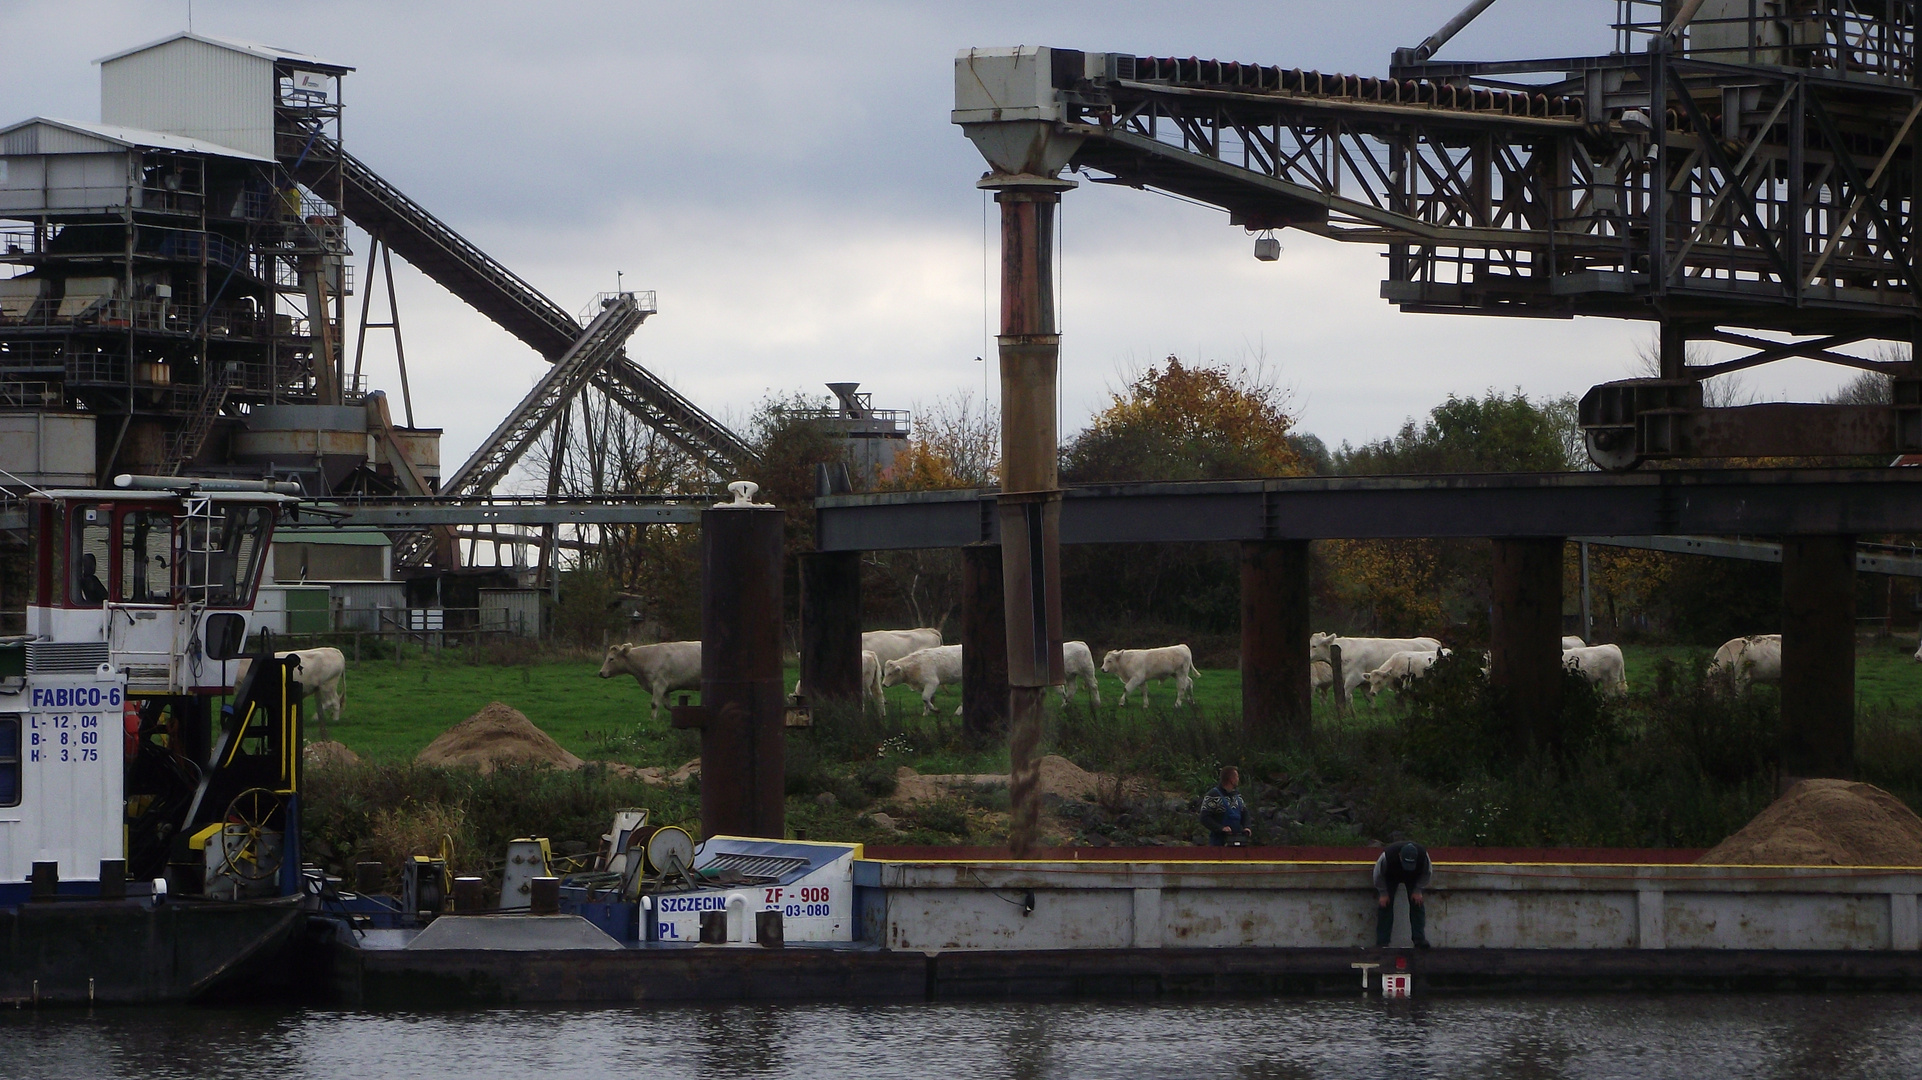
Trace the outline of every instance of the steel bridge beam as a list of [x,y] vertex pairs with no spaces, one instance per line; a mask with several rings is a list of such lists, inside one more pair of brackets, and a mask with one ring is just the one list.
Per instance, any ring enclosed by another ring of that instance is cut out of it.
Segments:
[[[1852,470],[1669,470],[1641,473],[1488,474],[1410,478],[1325,477],[1069,488],[1061,504],[1061,543],[1179,543],[1302,539],[1495,538],[1624,535],[1674,536],[1708,534],[1754,536],[1922,533],[1922,469]],[[886,550],[959,547],[1000,540],[992,494],[973,491],[834,496],[815,500],[819,550]]]

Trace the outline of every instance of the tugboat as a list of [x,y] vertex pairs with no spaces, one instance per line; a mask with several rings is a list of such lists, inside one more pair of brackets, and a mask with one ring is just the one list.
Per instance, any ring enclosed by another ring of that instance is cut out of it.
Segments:
[[0,642],[0,999],[21,1004],[184,1001],[216,991],[273,957],[302,921],[299,837],[302,731],[297,657],[277,658],[266,633],[245,653],[259,581],[276,521],[296,500],[293,484],[122,475],[113,490],[35,490],[25,500],[33,553],[25,636]]

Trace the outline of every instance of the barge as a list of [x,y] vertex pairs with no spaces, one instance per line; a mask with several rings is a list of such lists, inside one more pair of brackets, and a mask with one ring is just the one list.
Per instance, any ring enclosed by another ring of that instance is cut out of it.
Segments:
[[[629,900],[577,886],[562,888],[557,914],[445,914],[409,927],[358,929],[337,914],[323,970],[337,1000],[362,1007],[850,999],[917,999],[1381,992],[1383,974],[1410,974],[1415,994],[1475,990],[1922,990],[1917,911],[1922,872],[1916,869],[1692,866],[1693,852],[1487,852],[1437,848],[1427,922],[1434,949],[1409,949],[1405,916],[1390,949],[1373,947],[1375,904],[1368,849],[1222,849],[1064,850],[1021,861],[990,851],[892,849],[717,837],[702,846],[693,882],[660,890],[648,883]],[[828,912],[795,914],[796,888],[819,889]],[[766,874],[728,875],[751,860]]]

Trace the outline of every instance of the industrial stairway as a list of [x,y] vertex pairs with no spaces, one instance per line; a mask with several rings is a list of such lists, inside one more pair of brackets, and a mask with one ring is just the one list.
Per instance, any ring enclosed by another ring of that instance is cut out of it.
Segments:
[[[453,230],[361,162],[322,137],[282,131],[280,161],[301,182],[317,181],[322,161],[340,161],[344,179],[344,212],[354,223],[381,236],[403,258],[554,363],[571,353],[583,336],[579,325],[565,310]],[[735,479],[753,460],[753,452],[737,435],[667,384],[629,359],[619,345],[590,379],[600,390],[724,479]]]
[[[488,494],[543,433],[586,383],[602,373],[608,363],[621,354],[625,341],[641,325],[647,313],[629,292],[612,296],[592,322],[456,473],[442,483],[438,494],[445,497],[468,497]],[[433,537],[424,531],[407,536],[397,543],[393,557],[398,565],[421,565],[432,551]]]
[[192,413],[169,441],[166,460],[162,468],[162,475],[179,476],[185,466],[196,459],[228,399],[232,383],[230,369],[225,365],[219,365],[208,375],[208,381]]

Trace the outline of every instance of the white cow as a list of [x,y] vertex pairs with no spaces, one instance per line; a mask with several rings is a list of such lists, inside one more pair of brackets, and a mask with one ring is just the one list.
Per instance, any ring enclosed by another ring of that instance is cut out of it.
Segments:
[[1112,650],[1104,654],[1101,666],[1102,671],[1115,675],[1124,683],[1120,705],[1125,706],[1128,694],[1140,690],[1143,708],[1148,708],[1148,698],[1144,688],[1146,682],[1170,677],[1176,684],[1176,707],[1191,695],[1193,679],[1197,673],[1192,662],[1192,652],[1185,643],[1161,648],[1133,650]]
[[1708,669],[1710,678],[1727,677],[1737,689],[1752,683],[1778,684],[1781,678],[1781,634],[1769,634],[1730,639],[1718,649]]
[[667,693],[679,690],[700,689],[701,669],[701,641],[678,641],[647,644],[626,643],[609,646],[598,676],[605,679],[628,673],[651,694],[651,719],[658,719],[658,712]]
[[1400,639],[1386,638],[1353,638],[1318,632],[1311,637],[1311,659],[1327,662],[1331,659],[1329,645],[1334,644],[1340,646],[1343,672],[1344,692],[1350,695],[1364,681],[1366,673],[1377,668],[1395,654],[1402,651],[1437,652],[1442,646],[1437,639],[1426,637]]
[[863,632],[861,646],[863,650],[873,652],[883,668],[888,661],[900,659],[919,650],[941,646],[943,642],[941,631],[935,628],[920,628],[905,630],[884,630]]
[[[875,654],[870,650],[863,649],[861,655],[861,697],[864,705],[882,700],[882,689],[880,664]],[[798,680],[794,685],[793,695],[798,696],[804,695],[803,681]]]
[[1101,704],[1097,675],[1091,651],[1084,641],[1064,641],[1063,648],[1065,680],[1060,690],[1064,706],[1071,701],[1078,682],[1087,688],[1094,706]]
[[1571,635],[1566,635],[1561,638],[1561,648],[1565,653],[1571,650],[1587,647],[1585,640],[1579,636]]
[[1611,644],[1567,649],[1563,650],[1563,667],[1579,673],[1604,693],[1622,694],[1627,692],[1624,657],[1619,647]]
[[1410,650],[1395,653],[1378,667],[1365,673],[1364,677],[1368,685],[1368,694],[1372,699],[1384,688],[1398,691],[1409,683],[1424,676],[1439,659],[1450,654],[1447,650]]
[[[301,662],[293,677],[304,693],[317,698],[317,709],[324,722],[339,723],[343,698],[341,688],[345,665],[344,656],[338,648],[320,647],[311,649],[276,652],[281,659],[291,656],[298,657]],[[237,663],[235,681],[237,686],[244,679],[251,664],[251,658],[242,658]]]
[[882,686],[908,685],[919,689],[924,704],[924,715],[934,713],[933,699],[942,685],[961,682],[963,671],[963,645],[957,644],[920,649],[901,658],[887,661],[882,665]]
[[1318,694],[1325,694],[1331,689],[1333,681],[1333,671],[1332,666],[1329,662],[1320,660],[1311,660],[1311,684],[1314,692]]

